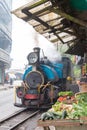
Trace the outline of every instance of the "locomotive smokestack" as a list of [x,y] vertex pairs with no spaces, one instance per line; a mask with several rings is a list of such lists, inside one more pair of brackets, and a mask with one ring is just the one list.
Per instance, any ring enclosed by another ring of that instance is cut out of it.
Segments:
[[38,59],[38,63],[40,60],[40,48],[39,47],[35,47],[34,49],[33,47],[34,52],[37,53]]

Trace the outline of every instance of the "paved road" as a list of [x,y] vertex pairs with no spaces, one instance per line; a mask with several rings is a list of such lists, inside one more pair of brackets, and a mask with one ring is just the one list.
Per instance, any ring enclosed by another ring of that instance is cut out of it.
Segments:
[[20,110],[20,109],[24,109],[23,108],[19,108],[14,106],[14,88],[8,88],[10,87],[6,88],[5,89],[6,85],[4,88],[2,87],[4,89],[0,89],[0,119],[1,121],[4,117],[5,118],[10,115]]

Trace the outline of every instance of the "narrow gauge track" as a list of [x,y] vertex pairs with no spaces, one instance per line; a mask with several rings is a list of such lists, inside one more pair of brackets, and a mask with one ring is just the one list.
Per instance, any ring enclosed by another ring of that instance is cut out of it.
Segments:
[[7,118],[2,120],[1,122],[0,120],[0,130],[14,130],[23,123],[25,122],[32,117],[36,115],[39,111],[40,110],[34,111],[30,111],[26,109],[24,110],[23,110]]

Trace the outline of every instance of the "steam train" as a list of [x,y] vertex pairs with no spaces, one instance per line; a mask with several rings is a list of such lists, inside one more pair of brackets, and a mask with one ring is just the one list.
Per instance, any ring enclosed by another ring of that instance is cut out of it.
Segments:
[[[27,57],[29,64],[28,68],[25,71],[23,77],[23,81],[21,85],[22,86],[16,86],[15,91],[15,101],[14,105],[20,107],[37,108],[45,108],[49,107],[55,102],[58,97],[58,92],[62,91],[66,91],[67,89],[67,77],[70,76],[71,76],[71,63],[70,59],[66,57],[62,57],[61,61],[52,62],[49,60],[48,60],[46,56],[40,57],[40,48],[37,47],[33,49],[33,52],[29,53],[29,55]],[[17,102],[17,100],[20,100],[20,103]]]

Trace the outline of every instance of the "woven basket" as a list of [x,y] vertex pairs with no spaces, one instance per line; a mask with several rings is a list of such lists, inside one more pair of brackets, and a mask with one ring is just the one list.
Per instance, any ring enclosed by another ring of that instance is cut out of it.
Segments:
[[77,95],[86,94],[87,96],[87,92],[77,92],[79,93],[75,93],[75,98]]
[[87,92],[87,83],[83,82],[81,82],[79,86],[79,91],[82,92]]

